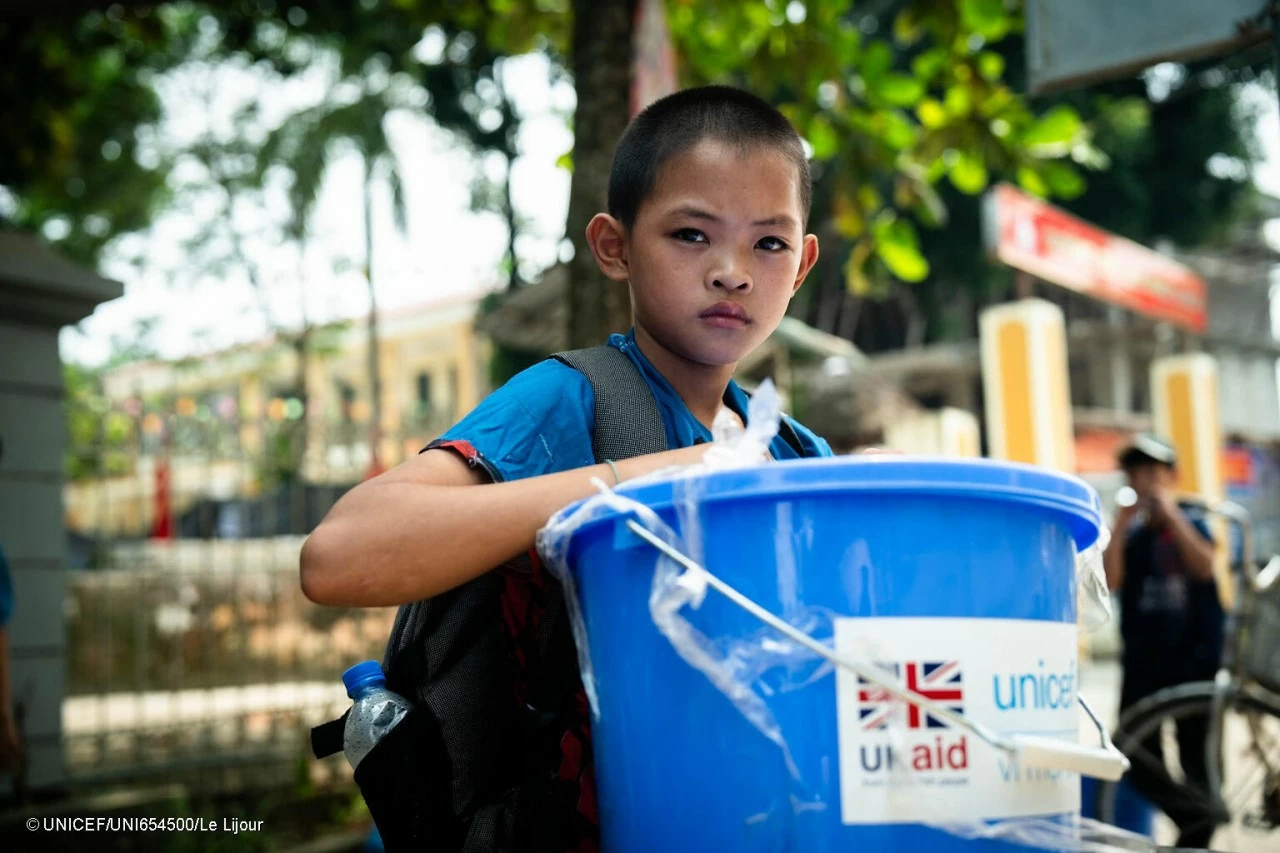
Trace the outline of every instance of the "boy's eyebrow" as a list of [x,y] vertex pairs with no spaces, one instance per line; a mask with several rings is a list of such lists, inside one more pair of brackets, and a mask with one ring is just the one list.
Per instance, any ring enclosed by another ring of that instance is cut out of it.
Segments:
[[684,205],[672,211],[672,215],[704,220],[712,222],[720,223],[721,219],[717,216],[709,212],[690,205]]
[[[697,207],[685,205],[672,211],[673,215],[682,216],[709,221],[715,223],[722,223],[721,217]],[[792,216],[785,214],[779,214],[774,216],[752,222],[752,226],[768,226],[773,225],[798,227],[798,223]]]
[[753,226],[776,225],[798,227],[798,224],[792,216],[785,214],[780,214],[775,216],[753,222]]

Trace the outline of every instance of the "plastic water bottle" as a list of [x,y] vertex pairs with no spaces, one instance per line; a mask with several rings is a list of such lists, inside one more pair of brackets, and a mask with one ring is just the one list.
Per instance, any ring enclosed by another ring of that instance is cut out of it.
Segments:
[[368,660],[355,665],[345,671],[342,677],[348,696],[354,701],[344,728],[344,754],[354,770],[375,745],[400,723],[412,707],[409,701],[385,687],[385,676],[378,661]]

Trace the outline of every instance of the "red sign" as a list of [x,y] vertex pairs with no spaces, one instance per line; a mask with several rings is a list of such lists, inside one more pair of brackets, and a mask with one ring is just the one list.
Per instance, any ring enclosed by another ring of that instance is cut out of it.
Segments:
[[1105,428],[1081,428],[1076,431],[1075,442],[1076,473],[1106,473],[1118,470],[1118,455],[1132,440],[1133,432],[1128,430]]
[[999,185],[988,195],[986,233],[994,255],[1000,262],[1076,291],[1203,334],[1207,327],[1206,283],[1191,269],[1143,246],[1103,230],[1008,185]]

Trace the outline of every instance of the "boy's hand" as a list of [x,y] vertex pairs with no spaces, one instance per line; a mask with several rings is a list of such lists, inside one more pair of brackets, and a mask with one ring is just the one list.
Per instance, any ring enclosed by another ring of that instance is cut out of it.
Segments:
[[1127,527],[1129,522],[1135,517],[1143,505],[1141,501],[1137,501],[1133,503],[1125,505],[1119,505],[1116,510],[1114,528],[1121,530]]
[[1163,523],[1168,523],[1174,519],[1179,512],[1175,497],[1172,492],[1166,489],[1160,489],[1149,502],[1150,511],[1153,519]]

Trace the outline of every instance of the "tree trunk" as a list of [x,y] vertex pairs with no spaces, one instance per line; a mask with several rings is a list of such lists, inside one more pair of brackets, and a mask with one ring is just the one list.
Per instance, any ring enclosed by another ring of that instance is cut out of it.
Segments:
[[573,0],[572,65],[577,98],[574,120],[573,172],[566,232],[574,247],[574,256],[569,265],[568,344],[573,348],[601,345],[609,333],[626,330],[631,323],[629,296],[625,287],[603,278],[584,239],[585,229],[593,215],[605,209],[613,151],[629,119],[633,28],[637,0]]
[[365,253],[365,274],[369,296],[369,310],[367,320],[367,340],[370,400],[370,425],[369,429],[370,459],[370,473],[375,474],[382,472],[379,457],[382,421],[382,392],[377,315],[377,303],[372,270],[373,247],[372,202],[373,174],[374,162],[366,156],[363,189]]

